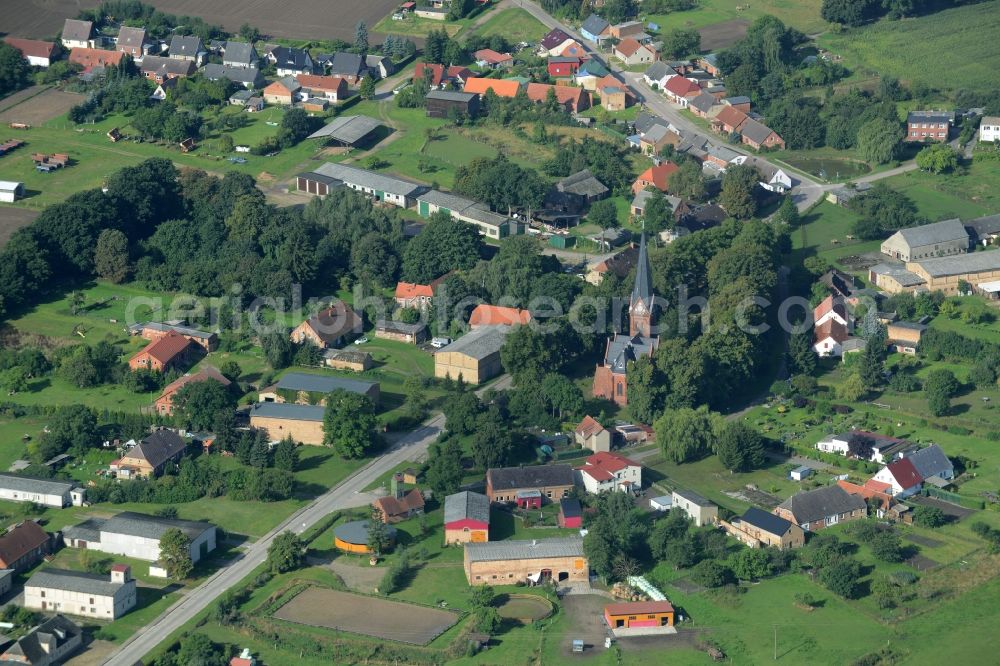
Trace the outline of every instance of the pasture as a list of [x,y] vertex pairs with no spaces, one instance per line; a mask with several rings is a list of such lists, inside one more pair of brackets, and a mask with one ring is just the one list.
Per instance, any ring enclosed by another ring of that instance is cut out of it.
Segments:
[[457,622],[459,616],[453,612],[430,608],[422,608],[407,604],[318,587],[310,587],[297,595],[274,613],[274,617],[296,623],[342,631],[418,645],[427,644]]
[[662,14],[643,15],[644,20],[657,22],[663,31],[675,28],[693,28],[698,29],[735,20],[741,20],[749,23],[761,16],[769,14],[779,17],[785,24],[798,29],[807,34],[819,32],[827,28],[827,24],[820,16],[821,0],[763,0],[759,2],[742,2],[738,0],[699,0],[697,8],[692,10]]
[[[1000,63],[1000,43],[995,37],[1000,31],[1000,0],[946,10],[922,17],[897,21],[880,21],[872,25],[847,31],[842,34],[826,33],[819,38],[819,46],[843,57],[843,62],[860,80],[889,74],[911,85],[919,83],[942,91],[983,90],[995,85],[995,74]],[[934,66],[925,66],[932,61]]]
[[504,10],[493,15],[476,29],[475,33],[484,37],[496,35],[501,35],[511,42],[537,42],[548,32],[547,28],[525,10],[518,8]]

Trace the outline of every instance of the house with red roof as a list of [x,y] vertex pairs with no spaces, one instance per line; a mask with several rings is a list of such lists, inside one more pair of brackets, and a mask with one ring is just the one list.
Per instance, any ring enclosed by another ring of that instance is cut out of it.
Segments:
[[471,312],[469,323],[473,330],[486,326],[502,326],[525,325],[531,322],[532,318],[531,311],[508,307],[480,304]]
[[814,341],[813,348],[818,355],[839,357],[843,356],[843,345],[850,337],[847,326],[832,318],[827,318],[822,325],[814,326]]
[[680,169],[677,165],[669,161],[665,161],[660,164],[652,166],[642,173],[634,182],[632,186],[632,194],[636,195],[647,188],[652,187],[660,191],[665,193],[669,191],[669,179],[672,174]]
[[497,79],[474,77],[470,77],[464,81],[463,91],[469,93],[476,93],[484,96],[488,90],[492,90],[498,97],[512,98],[516,96],[520,89],[520,83],[512,79]]
[[848,315],[845,304],[842,299],[835,299],[833,295],[829,295],[815,308],[813,313],[814,321],[814,326],[819,326],[831,319],[835,320],[845,326],[849,325]]
[[48,67],[55,56],[55,43],[45,41],[12,37],[4,37],[4,42],[21,52],[22,56],[28,61],[29,65],[43,67]]
[[133,370],[146,369],[158,372],[165,372],[170,369],[178,368],[186,364],[193,351],[193,346],[187,338],[176,332],[170,330],[167,334],[151,343],[142,350],[129,359],[129,367]]
[[175,394],[186,385],[208,380],[215,381],[227,387],[232,383],[216,369],[207,365],[195,373],[184,375],[166,386],[154,403],[154,408],[158,414],[169,416],[173,414],[173,402]]
[[547,59],[547,70],[549,75],[554,78],[565,78],[572,77],[580,67],[581,62],[580,58],[573,56],[558,56]]
[[590,108],[590,94],[584,89],[573,86],[564,86],[536,83],[529,83],[527,87],[527,95],[530,100],[536,103],[543,103],[547,101],[550,91],[554,92],[557,101],[567,112],[578,113]]
[[715,117],[711,119],[711,125],[713,130],[724,135],[728,135],[739,132],[743,125],[750,118],[745,112],[733,106],[725,105],[723,107]]
[[921,491],[923,479],[912,462],[907,458],[901,458],[891,463],[878,472],[872,479],[889,485],[888,494],[897,499],[901,499]]
[[425,71],[429,71],[430,80],[429,82],[432,88],[440,88],[451,83],[462,84],[471,78],[474,78],[474,74],[468,68],[460,66],[450,66],[446,68],[444,65],[433,63],[417,63],[414,70],[413,81],[415,83],[422,80],[425,75]]
[[321,98],[334,102],[341,100],[347,95],[347,81],[341,77],[309,74],[299,74],[296,78],[298,83],[302,89],[308,91],[310,97]]
[[513,65],[513,58],[511,54],[507,53],[500,53],[494,50],[487,48],[476,51],[473,55],[478,66],[490,69],[498,69],[507,68]]
[[125,54],[120,51],[113,51],[101,49],[85,48],[73,48],[70,53],[67,61],[81,66],[83,73],[88,73],[92,71],[96,68],[105,68],[111,66],[117,66],[121,61]]
[[[867,483],[864,485],[858,485],[842,479],[837,481],[837,485],[848,493],[862,498],[871,506],[875,507],[876,516],[880,518],[884,517],[887,511],[893,506],[894,502],[892,496],[883,490],[879,490],[874,487],[870,487]],[[881,486],[883,485],[879,482],[873,482]]]
[[430,285],[402,282],[398,282],[396,287],[394,297],[398,306],[405,308],[422,308],[429,305],[433,296],[433,287]]
[[650,64],[655,62],[659,59],[659,54],[654,46],[647,44],[641,43],[632,37],[627,37],[617,44],[614,48],[614,56],[626,64],[629,65]]
[[676,76],[669,79],[663,88],[665,95],[672,101],[678,104],[683,108],[687,107],[689,101],[701,93],[701,89],[698,84],[693,81],[682,76]]
[[574,439],[576,443],[583,448],[587,448],[596,453],[610,451],[611,443],[611,433],[592,417],[587,415],[574,430]]
[[636,492],[641,489],[641,465],[619,454],[607,451],[602,451],[589,456],[586,460],[584,465],[575,469],[576,474],[579,484],[583,486],[588,493],[599,494],[606,492]]

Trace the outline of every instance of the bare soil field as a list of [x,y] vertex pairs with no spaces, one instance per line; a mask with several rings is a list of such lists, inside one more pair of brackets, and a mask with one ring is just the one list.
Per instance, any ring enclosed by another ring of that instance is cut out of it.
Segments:
[[[268,0],[243,0],[239,2],[206,2],[202,0],[145,0],[163,12],[178,15],[199,16],[209,23],[218,24],[231,31],[238,31],[242,24],[248,23],[260,29],[264,34],[276,37],[310,39],[328,39],[339,38],[353,43],[357,21],[365,21],[370,29],[399,4],[396,0],[369,0],[363,3],[352,0],[337,0],[330,2],[319,0],[286,0],[282,2],[272,2]],[[99,3],[95,0],[21,0],[6,3],[3,30],[10,34],[27,37],[52,37],[61,30],[65,18],[75,17],[80,9],[93,8]]]
[[[15,95],[0,102],[0,126],[5,126],[11,122],[17,122],[38,125],[66,113],[73,106],[81,102],[84,98],[81,94],[67,92],[52,88],[40,92],[37,86],[19,92]],[[18,130],[8,130],[14,139],[19,137]]]
[[734,19],[700,28],[698,32],[701,37],[701,47],[703,51],[712,51],[728,47],[741,39],[746,35],[749,21],[742,19]]
[[969,516],[974,514],[975,510],[959,506],[936,498],[917,495],[910,498],[913,503],[935,507],[939,508],[944,513],[948,516],[953,517],[956,521],[960,521]]
[[0,247],[2,247],[16,230],[29,224],[39,215],[38,211],[30,210],[8,206],[0,206]]
[[274,613],[274,617],[296,623],[332,629],[418,645],[425,645],[456,623],[458,616],[452,612],[358,595],[319,587],[310,587],[297,595]]

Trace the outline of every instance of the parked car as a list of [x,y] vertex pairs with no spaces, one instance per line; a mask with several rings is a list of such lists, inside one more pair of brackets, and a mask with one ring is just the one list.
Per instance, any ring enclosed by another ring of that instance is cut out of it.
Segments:
[[358,345],[367,343],[370,340],[366,337],[364,336],[355,340],[353,344]]

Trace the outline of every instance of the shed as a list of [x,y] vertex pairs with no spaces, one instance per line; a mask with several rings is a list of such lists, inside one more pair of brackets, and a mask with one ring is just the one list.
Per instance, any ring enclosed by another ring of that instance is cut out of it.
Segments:
[[806,466],[800,466],[790,472],[790,478],[796,481],[800,481],[804,480],[808,478],[812,475],[813,471],[810,467]]
[[575,246],[576,237],[567,235],[554,235],[550,237],[548,242],[550,246],[561,249],[566,249]]
[[667,511],[671,509],[672,505],[672,497],[668,494],[663,496],[657,497],[650,499],[649,503],[651,509],[658,511]]
[[8,203],[12,203],[24,196],[24,190],[23,183],[12,181],[0,181],[0,201]]

